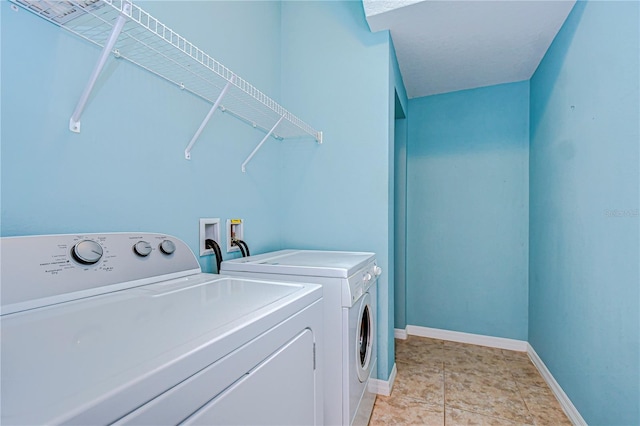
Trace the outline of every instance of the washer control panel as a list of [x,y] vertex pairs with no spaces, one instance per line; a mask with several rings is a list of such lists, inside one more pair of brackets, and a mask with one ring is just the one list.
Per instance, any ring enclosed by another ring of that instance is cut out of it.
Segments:
[[2,267],[1,274],[2,285],[1,290],[2,314],[21,309],[22,304],[44,298],[55,304],[56,297],[71,293],[92,290],[93,295],[102,288],[106,292],[137,285],[177,276],[201,272],[199,264],[191,249],[180,239],[164,234],[142,233],[111,233],[105,234],[51,235],[1,238]]
[[375,260],[348,278],[348,285],[344,286],[343,287],[342,303],[343,307],[351,307],[355,302],[361,298],[382,273],[382,269],[377,265]]

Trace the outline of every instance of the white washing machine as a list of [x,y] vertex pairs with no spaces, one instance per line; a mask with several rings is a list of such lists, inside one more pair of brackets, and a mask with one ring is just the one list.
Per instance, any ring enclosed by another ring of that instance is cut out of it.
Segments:
[[383,271],[376,265],[375,253],[299,250],[283,250],[264,254],[222,262],[221,269],[224,274],[254,278],[273,279],[280,281],[307,282],[317,283],[323,285],[325,346],[324,353],[324,417],[326,425],[366,425],[369,421],[376,395],[368,389],[369,380],[376,377],[376,324],[377,278]]
[[235,425],[267,424],[276,425],[323,425],[322,361],[315,353],[321,351],[323,334],[322,286],[315,285],[204,274],[189,247],[176,238],[159,233],[63,235],[0,238],[1,257],[1,425],[71,424],[170,425],[180,424]]

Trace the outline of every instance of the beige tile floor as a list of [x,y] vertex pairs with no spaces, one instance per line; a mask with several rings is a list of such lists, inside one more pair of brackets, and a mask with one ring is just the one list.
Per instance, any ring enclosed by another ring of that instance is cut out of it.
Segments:
[[391,395],[387,397],[378,395],[369,426],[392,425],[496,425],[500,426],[525,425],[545,425],[554,426],[571,425],[556,399],[535,367],[525,353],[419,337],[411,336],[406,340],[396,340],[396,358],[397,374]]

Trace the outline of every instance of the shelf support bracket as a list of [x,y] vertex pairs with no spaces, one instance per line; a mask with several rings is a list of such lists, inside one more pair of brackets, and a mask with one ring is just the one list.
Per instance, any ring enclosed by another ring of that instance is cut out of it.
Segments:
[[251,160],[256,153],[271,135],[282,121],[284,118],[284,116],[281,116],[280,118],[272,128],[265,136],[262,140],[255,148],[248,157],[242,164],[241,168],[243,173],[246,172],[246,167],[247,163]]
[[127,19],[125,14],[131,14],[131,6],[128,2],[124,4],[123,12],[118,17],[106,42],[84,90],[70,119],[69,128],[72,132],[80,133],[80,118],[85,108],[91,93],[99,76],[102,71],[111,52],[120,34]]
[[226,84],[219,95],[217,99],[199,127],[189,143],[185,150],[185,158],[190,161],[191,155],[190,153],[192,148],[199,137],[215,111],[218,109],[222,100],[228,91],[231,85],[235,80],[235,74]]

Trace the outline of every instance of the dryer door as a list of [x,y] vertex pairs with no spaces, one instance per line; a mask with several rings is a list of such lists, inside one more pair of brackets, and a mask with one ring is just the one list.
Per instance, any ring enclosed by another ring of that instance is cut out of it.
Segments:
[[375,324],[373,307],[371,301],[371,295],[367,292],[352,309],[358,309],[357,324],[355,328],[356,334],[355,338],[356,343],[355,347],[356,367],[358,378],[361,383],[367,381],[370,375],[372,356],[372,351],[374,350],[373,341],[375,335],[374,324]]

